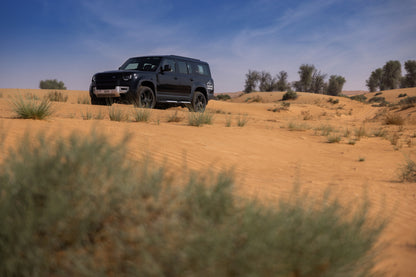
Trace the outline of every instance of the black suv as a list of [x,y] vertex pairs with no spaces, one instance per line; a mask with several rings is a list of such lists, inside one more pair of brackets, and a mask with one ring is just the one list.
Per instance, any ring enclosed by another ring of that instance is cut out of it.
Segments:
[[186,106],[192,111],[203,112],[208,101],[214,97],[214,84],[208,63],[195,59],[171,55],[167,56],[154,56],[136,57],[128,59],[118,70],[98,73],[93,76],[90,88],[91,103],[94,105],[111,105],[111,103],[132,103],[137,106],[147,108],[177,106]]

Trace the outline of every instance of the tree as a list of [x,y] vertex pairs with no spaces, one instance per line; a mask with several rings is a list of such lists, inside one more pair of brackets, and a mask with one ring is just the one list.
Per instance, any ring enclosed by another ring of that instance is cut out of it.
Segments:
[[312,83],[313,75],[316,69],[315,69],[314,65],[302,64],[298,72],[300,77],[300,80],[295,82],[294,84],[296,89],[296,91],[306,92],[310,92]]
[[54,79],[52,80],[41,80],[39,86],[40,89],[53,89],[66,90],[66,88],[63,82],[61,81],[56,80],[58,79]]
[[276,89],[278,91],[286,91],[290,86],[287,80],[288,76],[288,73],[284,71],[280,71],[278,75],[277,73],[276,80],[277,78]]
[[331,75],[329,81],[328,80],[327,94],[334,96],[337,96],[341,94],[343,87],[346,81],[344,77],[336,75]]
[[381,68],[377,68],[376,70],[372,72],[369,79],[367,80],[366,81],[366,85],[369,89],[370,92],[374,92],[378,90],[376,89],[381,89],[382,87],[383,71]]
[[312,82],[309,91],[313,93],[319,94],[323,94],[326,91],[327,85],[325,82],[326,74],[323,74],[315,69],[313,72],[312,77]]
[[393,61],[391,60],[386,63],[383,67],[382,72],[382,83],[380,89],[381,90],[383,90],[396,89],[400,87],[401,79],[401,65],[399,61]]
[[259,82],[260,76],[259,72],[250,70],[249,71],[246,75],[245,86],[244,91],[245,93],[249,93],[255,90],[256,87],[258,82]]
[[275,79],[272,78],[270,73],[268,72],[262,71],[259,76],[259,90],[263,92],[269,91],[273,91],[275,86]]
[[405,62],[404,66],[407,73],[405,74],[404,79],[404,87],[416,87],[416,60],[409,60]]

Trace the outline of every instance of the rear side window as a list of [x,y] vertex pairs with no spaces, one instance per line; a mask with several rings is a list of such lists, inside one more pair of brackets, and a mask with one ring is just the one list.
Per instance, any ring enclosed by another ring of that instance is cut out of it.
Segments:
[[199,64],[199,63],[197,64],[193,64],[193,73],[196,74],[202,75],[209,76],[210,74],[209,70],[208,65],[204,64]]
[[186,62],[180,61],[177,62],[178,65],[179,73],[186,74],[188,74],[188,71]]

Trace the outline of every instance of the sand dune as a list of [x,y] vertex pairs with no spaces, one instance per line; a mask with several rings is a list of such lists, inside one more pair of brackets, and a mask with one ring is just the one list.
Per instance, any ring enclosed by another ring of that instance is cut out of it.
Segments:
[[[312,196],[321,193],[329,186],[347,203],[361,198],[366,190],[375,211],[383,210],[386,215],[391,216],[391,222],[381,239],[390,243],[386,251],[387,258],[377,266],[387,271],[387,276],[416,276],[416,184],[399,182],[399,169],[405,162],[407,157],[416,158],[416,108],[384,107],[375,107],[346,98],[300,93],[297,100],[288,101],[289,107],[283,107],[281,100],[283,92],[253,93],[234,98],[227,102],[211,101],[206,109],[213,114],[213,124],[200,127],[188,126],[188,111],[179,107],[166,110],[152,110],[150,120],[146,122],[132,122],[133,106],[116,104],[112,106],[130,115],[130,121],[118,122],[109,120],[108,107],[94,106],[79,103],[88,98],[88,91],[63,91],[68,97],[67,102],[53,102],[54,114],[46,120],[30,120],[16,119],[11,103],[16,96],[42,98],[49,91],[14,89],[0,89],[0,131],[6,134],[0,156],[4,156],[8,148],[13,146],[28,130],[32,134],[43,130],[52,137],[66,135],[74,131],[87,134],[93,127],[108,134],[116,140],[121,139],[127,132],[132,135],[129,147],[129,156],[134,160],[148,153],[158,162],[168,164],[172,170],[181,170],[185,167],[193,170],[212,171],[233,168],[237,179],[235,192],[242,197],[255,198],[267,204],[273,204],[274,200],[289,193],[294,183],[299,182]],[[392,104],[404,99],[398,95],[416,96],[416,88],[387,91],[378,94]],[[385,125],[386,115],[398,116],[404,120],[403,125]],[[183,119],[179,122],[169,123],[167,119],[175,113]],[[367,98],[373,97],[377,93],[368,93]],[[93,118],[85,121],[89,114]]]

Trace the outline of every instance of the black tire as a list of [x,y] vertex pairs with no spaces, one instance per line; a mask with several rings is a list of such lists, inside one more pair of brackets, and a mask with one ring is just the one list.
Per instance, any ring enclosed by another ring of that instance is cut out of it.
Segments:
[[198,91],[195,91],[192,101],[190,106],[188,106],[188,109],[193,112],[204,112],[207,104],[207,101],[205,96],[202,92]]
[[141,108],[148,108],[152,109],[155,107],[156,103],[156,98],[154,93],[152,89],[146,86],[140,86],[137,91],[136,96],[134,101],[134,105]]

